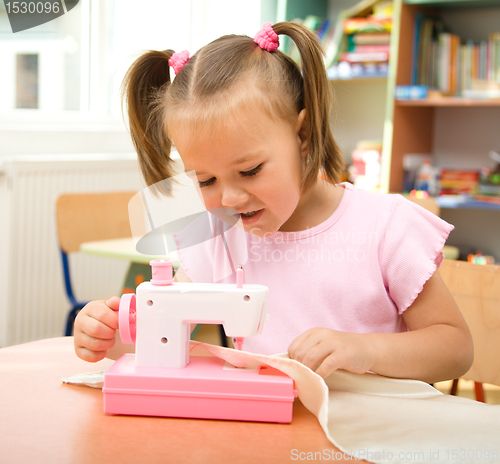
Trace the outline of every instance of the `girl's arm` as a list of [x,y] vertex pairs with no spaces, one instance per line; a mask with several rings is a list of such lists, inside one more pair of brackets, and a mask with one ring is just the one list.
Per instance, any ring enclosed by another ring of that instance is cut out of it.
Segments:
[[366,334],[343,333],[327,329],[311,329],[300,336],[290,344],[289,353],[290,357],[302,362],[324,377],[337,369],[343,369],[358,373],[370,371],[390,377],[416,379],[431,383],[437,381],[457,378],[467,372],[473,362],[473,350],[472,337],[455,301],[437,270],[424,286],[422,291],[412,305],[402,314],[409,331],[404,333],[386,334],[382,333]]
[[[135,353],[135,345],[130,345],[124,344],[121,340],[119,331],[117,329],[115,336],[115,341],[114,345],[107,353],[106,358],[115,360],[118,359],[122,354],[127,353]],[[176,272],[174,276],[174,281],[179,282],[191,282],[190,280],[180,267]],[[195,325],[192,325],[191,331],[194,329]]]
[[[135,345],[124,344],[121,340],[118,328],[118,311],[120,299],[117,297],[113,297],[107,301],[95,301],[91,302],[82,309],[75,321],[74,338],[75,350],[78,356],[86,361],[93,362],[99,361],[105,357],[114,360],[118,359],[123,353],[135,353]],[[175,273],[174,281],[185,282],[191,282],[184,272],[181,268]]]
[[423,290],[411,306],[403,313],[403,317],[410,332],[386,335],[382,334],[367,334],[367,341],[377,353],[371,370],[384,375],[418,379],[432,383],[437,381],[457,378],[468,371],[473,361],[473,343],[469,329],[456,303],[437,270],[425,285]]

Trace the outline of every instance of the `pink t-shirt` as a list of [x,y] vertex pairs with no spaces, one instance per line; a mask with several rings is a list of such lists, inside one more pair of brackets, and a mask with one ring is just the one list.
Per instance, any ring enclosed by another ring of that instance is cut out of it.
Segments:
[[[394,333],[408,330],[401,315],[414,301],[443,259],[442,249],[453,226],[426,210],[398,195],[376,194],[357,189],[348,183],[344,183],[345,192],[337,209],[326,221],[313,228],[298,232],[278,232],[266,238],[256,237],[234,227],[223,235],[217,235],[217,225],[213,226],[214,239],[178,252],[183,270],[193,282],[236,282],[230,267],[244,262],[245,282],[263,284],[269,288],[268,312],[269,317],[261,334],[244,340],[244,349],[251,352],[267,354],[286,352],[291,341],[310,328],[325,327],[340,331],[359,333]],[[182,246],[182,235],[190,232],[188,227],[177,239],[178,245]],[[246,245],[244,250],[234,244],[241,239]]]

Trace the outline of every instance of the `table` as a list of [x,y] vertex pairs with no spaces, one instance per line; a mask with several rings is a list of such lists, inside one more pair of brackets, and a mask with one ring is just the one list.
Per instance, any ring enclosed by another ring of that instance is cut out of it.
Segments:
[[[165,256],[155,255],[144,255],[137,252],[132,238],[123,238],[121,239],[105,240],[101,241],[87,242],[83,243],[80,248],[81,252],[92,255],[115,258],[128,260],[133,263],[147,264],[154,259],[165,259]],[[456,247],[445,245],[443,248],[443,252],[446,259],[457,259],[459,252]],[[180,263],[176,252],[171,252],[170,259],[173,260],[174,268],[177,269]]]
[[145,280],[151,280],[151,269],[149,265],[151,260],[160,259],[172,259],[174,271],[180,267],[180,262],[176,251],[171,252],[169,257],[162,255],[145,255],[137,252],[132,237],[125,238],[88,242],[81,243],[80,251],[85,254],[130,261],[130,263],[122,290],[127,293],[134,292],[136,287]]
[[459,256],[459,249],[455,247],[451,246],[445,245],[442,250],[444,255],[444,258],[447,259],[453,260],[457,260]]
[[297,399],[294,404],[293,420],[291,424],[280,424],[106,415],[103,411],[103,398],[101,389],[63,384],[60,379],[80,373],[107,369],[113,362],[107,359],[94,364],[80,360],[73,351],[73,337],[60,337],[0,349],[0,436],[1,462],[8,464],[61,464],[164,463],[242,464],[258,462],[264,464],[300,461],[298,452],[336,453],[336,449],[327,439],[316,418]]
[[[127,260],[133,263],[148,264],[151,260],[158,259],[165,259],[165,255],[145,255],[136,251],[132,237],[125,238],[81,243],[80,250],[82,253],[99,256]],[[174,262],[174,268],[178,268],[178,258],[176,252],[171,252],[170,257]]]

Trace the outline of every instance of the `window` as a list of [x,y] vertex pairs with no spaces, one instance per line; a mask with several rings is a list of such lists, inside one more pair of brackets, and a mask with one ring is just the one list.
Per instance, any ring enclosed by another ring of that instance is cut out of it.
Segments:
[[121,119],[119,88],[126,70],[141,51],[149,49],[172,49],[179,51],[187,48],[192,54],[203,45],[223,34],[247,34],[252,36],[261,27],[261,2],[265,0],[64,0],[67,13],[49,22],[28,30],[12,33],[4,3],[0,1],[0,59],[2,71],[0,75],[0,122],[23,121],[45,121],[54,117],[66,122],[74,118]]

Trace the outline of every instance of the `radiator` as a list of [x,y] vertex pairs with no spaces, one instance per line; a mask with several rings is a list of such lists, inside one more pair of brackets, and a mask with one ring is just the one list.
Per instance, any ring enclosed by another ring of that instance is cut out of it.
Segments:
[[[0,347],[63,335],[66,316],[70,308],[64,289],[62,267],[57,238],[55,215],[55,202],[58,196],[64,193],[139,190],[144,187],[135,154],[111,155],[92,155],[82,156],[21,156],[0,162]],[[103,299],[119,294],[128,266],[127,262],[114,259],[77,254],[70,255],[70,266],[74,292],[79,300]]]

